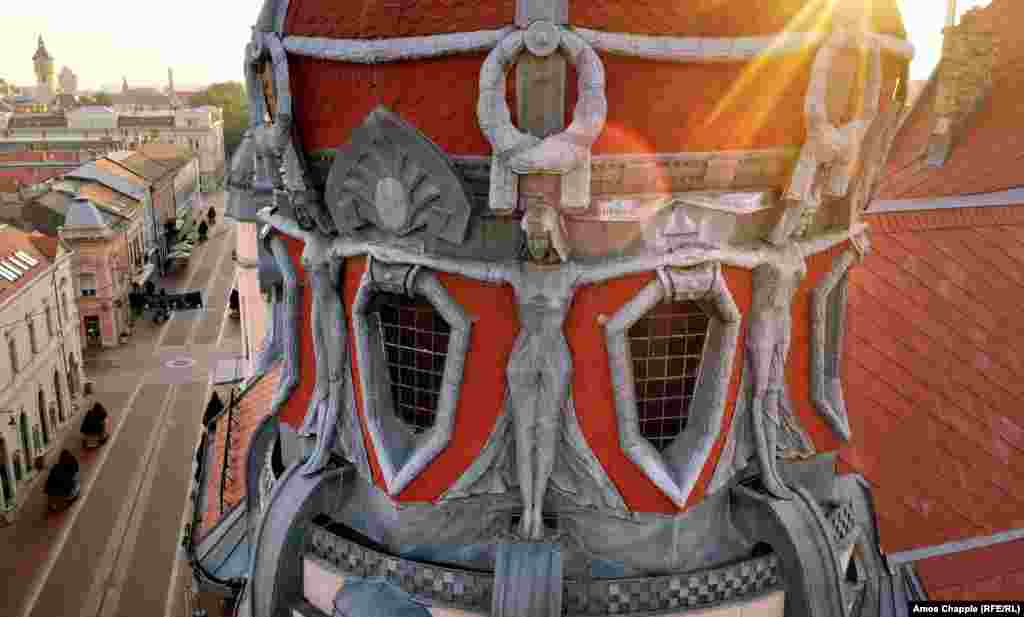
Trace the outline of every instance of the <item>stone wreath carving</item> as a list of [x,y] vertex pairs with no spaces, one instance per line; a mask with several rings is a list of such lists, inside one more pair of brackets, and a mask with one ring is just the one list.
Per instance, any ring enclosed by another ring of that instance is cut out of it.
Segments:
[[[511,32],[490,52],[481,69],[477,111],[479,126],[494,150],[491,170],[490,205],[494,211],[513,212],[518,204],[518,175],[536,173],[562,175],[561,207],[569,209],[586,208],[590,201],[590,148],[603,129],[607,112],[604,68],[596,52],[579,35],[546,22],[535,22],[528,30]],[[560,51],[577,70],[579,96],[570,125],[563,131],[543,139],[524,133],[514,126],[506,100],[506,71],[524,50],[541,57]]]
[[[816,55],[811,71],[811,79],[805,101],[805,113],[807,124],[807,139],[801,151],[783,198],[793,203],[772,235],[772,241],[778,245],[795,232],[800,234],[806,227],[806,220],[820,205],[824,198],[840,198],[846,195],[860,159],[863,141],[878,114],[882,80],[880,44],[877,39],[868,35],[863,24],[855,24],[837,14],[837,24]],[[833,58],[843,49],[867,50],[868,56],[868,74],[864,87],[863,106],[858,115],[848,123],[837,127],[831,123],[827,104],[829,82],[838,79],[854,79],[855,75],[837,76],[833,70]]]

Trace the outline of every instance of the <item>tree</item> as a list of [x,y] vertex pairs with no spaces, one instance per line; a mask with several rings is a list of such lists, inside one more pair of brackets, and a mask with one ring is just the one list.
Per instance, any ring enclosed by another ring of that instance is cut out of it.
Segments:
[[83,96],[79,99],[82,105],[108,106],[113,106],[113,101],[110,95],[104,92],[100,92],[92,96]]
[[225,158],[229,159],[240,142],[249,122],[248,98],[244,86],[239,82],[221,82],[212,85],[190,97],[189,104],[196,107],[206,105],[220,107],[223,113],[224,123]]

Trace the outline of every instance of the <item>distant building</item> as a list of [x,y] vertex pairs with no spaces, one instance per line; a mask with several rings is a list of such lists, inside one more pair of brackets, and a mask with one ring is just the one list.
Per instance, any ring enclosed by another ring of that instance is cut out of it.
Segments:
[[77,286],[73,274],[71,251],[57,239],[24,232],[9,226],[0,226],[0,319],[5,324],[0,362],[0,452],[0,522],[11,522],[30,495],[29,485],[57,455],[63,431],[75,428],[73,421],[83,380],[81,342],[75,298]]
[[75,271],[78,276],[79,287],[78,304],[80,309],[82,333],[87,347],[114,347],[127,335],[130,322],[128,294],[142,264],[142,243],[143,215],[137,205],[118,199],[114,192],[98,183],[87,183],[79,188],[80,193],[67,204],[63,224],[59,229],[59,238],[75,251]]
[[41,35],[38,40],[38,46],[33,58],[35,72],[37,82],[35,87],[34,98],[37,102],[45,105],[49,105],[58,92],[57,85],[54,73],[54,60],[47,50]]
[[79,160],[91,160],[119,150],[135,150],[147,144],[174,145],[192,150],[197,156],[201,187],[205,191],[214,190],[221,185],[224,168],[224,151],[223,118],[220,108],[210,107],[168,109],[162,112],[134,112],[120,111],[115,107],[83,106],[52,113],[26,113],[0,114],[0,152],[23,151],[79,151],[87,153]]
[[70,95],[76,95],[78,91],[78,77],[69,67],[65,66],[62,69],[59,75],[59,82],[62,93]]

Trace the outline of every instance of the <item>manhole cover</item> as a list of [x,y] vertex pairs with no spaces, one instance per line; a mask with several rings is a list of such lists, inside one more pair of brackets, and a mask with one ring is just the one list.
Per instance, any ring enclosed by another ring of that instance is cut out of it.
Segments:
[[189,358],[180,358],[171,360],[166,363],[165,366],[171,368],[185,368],[193,366],[197,362],[193,359]]

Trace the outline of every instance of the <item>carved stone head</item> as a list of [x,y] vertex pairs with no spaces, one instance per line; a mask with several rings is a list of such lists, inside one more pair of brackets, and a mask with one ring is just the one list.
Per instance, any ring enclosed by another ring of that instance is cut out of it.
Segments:
[[521,225],[526,237],[526,247],[531,262],[542,264],[552,264],[567,260],[569,255],[560,213],[555,207],[559,202],[560,177],[553,175],[528,175],[520,178],[520,202],[525,211]]

